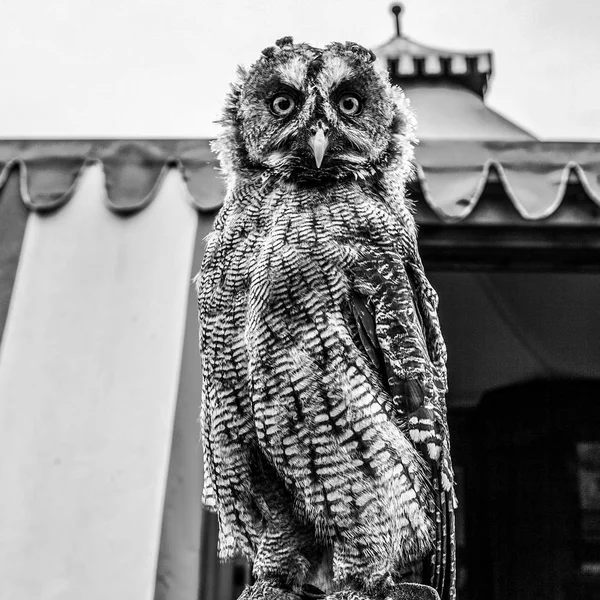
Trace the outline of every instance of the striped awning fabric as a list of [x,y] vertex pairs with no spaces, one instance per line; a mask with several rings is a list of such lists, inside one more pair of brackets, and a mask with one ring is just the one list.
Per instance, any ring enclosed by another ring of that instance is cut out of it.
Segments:
[[[209,140],[93,140],[71,141],[0,141],[0,455],[1,508],[0,513],[0,598],[113,598],[169,600],[195,596],[202,586],[199,565],[216,564],[214,534],[209,549],[200,549],[200,491],[202,483],[197,420],[201,383],[195,298],[190,281],[200,265],[205,238],[223,198],[223,186]],[[417,147],[414,194],[421,231],[471,229],[486,239],[489,228],[508,227],[526,234],[544,229],[600,232],[600,143],[484,142],[426,141]],[[597,369],[598,326],[590,316],[597,314],[598,276],[506,274],[483,276],[460,273],[464,294],[456,293],[458,282],[454,273],[444,273],[434,282],[441,292],[456,397],[474,397],[492,381],[506,383],[548,371],[590,377]],[[529,325],[537,352],[524,345],[518,356],[505,322],[522,323]],[[556,320],[556,305],[576,306],[577,323]],[[532,301],[525,318],[521,314],[522,298]],[[482,345],[472,341],[490,329]],[[490,358],[496,370],[479,364]],[[488,184],[503,191],[488,194]],[[579,185],[577,194],[565,191]]]

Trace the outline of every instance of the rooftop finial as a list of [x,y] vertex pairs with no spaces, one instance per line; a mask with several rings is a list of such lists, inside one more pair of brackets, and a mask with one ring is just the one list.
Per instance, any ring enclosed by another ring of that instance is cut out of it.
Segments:
[[399,4],[395,4],[391,6],[391,11],[394,15],[396,20],[396,31],[397,37],[401,37],[401,14],[403,10],[403,5]]

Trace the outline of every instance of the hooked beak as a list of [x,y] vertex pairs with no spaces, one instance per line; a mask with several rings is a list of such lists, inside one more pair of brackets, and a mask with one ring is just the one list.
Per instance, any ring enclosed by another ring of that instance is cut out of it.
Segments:
[[329,141],[324,132],[322,128],[318,128],[316,133],[309,138],[308,142],[314,155],[317,168],[321,166],[325,152],[329,143]]

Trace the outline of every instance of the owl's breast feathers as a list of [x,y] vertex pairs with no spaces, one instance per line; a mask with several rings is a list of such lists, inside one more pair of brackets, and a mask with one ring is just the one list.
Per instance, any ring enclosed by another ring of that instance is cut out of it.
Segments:
[[204,371],[204,390],[201,415],[205,464],[205,503],[220,513],[220,553],[225,558],[240,550],[251,557],[273,494],[287,494],[299,518],[314,525],[318,539],[349,545],[369,563],[377,561],[392,568],[412,563],[433,550],[433,567],[438,586],[451,577],[449,555],[453,495],[444,399],[446,386],[445,351],[436,315],[437,300],[424,275],[418,255],[413,217],[401,199],[387,200],[361,186],[344,183],[324,191],[286,187],[263,193],[258,185],[245,184],[231,190],[210,237],[197,283]]

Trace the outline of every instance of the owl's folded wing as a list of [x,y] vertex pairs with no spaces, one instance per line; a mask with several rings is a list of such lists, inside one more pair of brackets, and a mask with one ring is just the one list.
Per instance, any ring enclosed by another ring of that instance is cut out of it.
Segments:
[[[420,264],[407,264],[386,256],[379,256],[365,263],[365,271],[359,275],[358,291],[353,294],[350,301],[359,344],[380,377],[380,382],[391,398],[391,406],[398,419],[406,428],[413,443],[430,465],[436,504],[432,511],[436,529],[436,545],[430,562],[424,565],[425,578],[438,590],[443,600],[454,597],[454,498],[444,395],[446,390],[445,369],[445,351],[436,314],[437,298],[425,277]],[[360,278],[367,284],[361,287]]]

